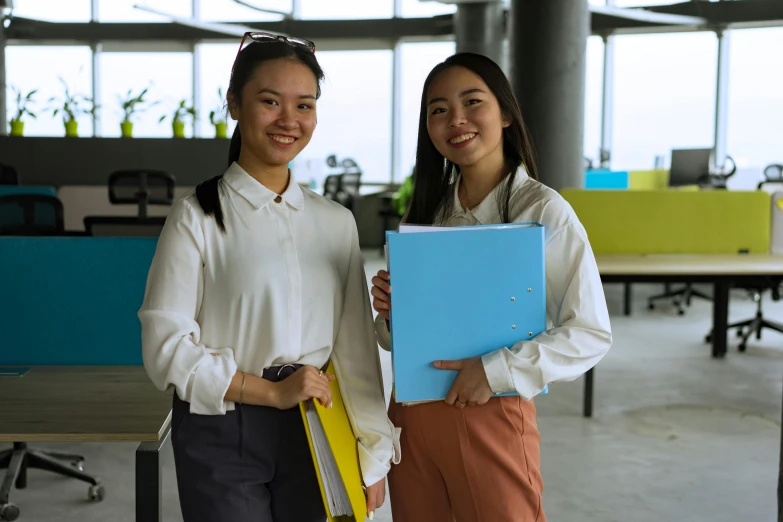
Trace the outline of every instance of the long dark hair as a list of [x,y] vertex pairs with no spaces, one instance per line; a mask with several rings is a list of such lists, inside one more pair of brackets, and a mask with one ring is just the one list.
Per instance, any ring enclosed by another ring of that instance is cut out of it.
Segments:
[[[226,97],[239,106],[242,102],[242,93],[245,86],[260,65],[265,62],[277,59],[289,59],[298,61],[309,67],[315,76],[317,85],[316,98],[320,97],[321,92],[320,83],[324,79],[324,74],[314,54],[308,49],[304,47],[277,41],[278,42],[267,42],[251,43],[240,51],[233,69]],[[205,214],[213,216],[220,230],[225,233],[224,218],[219,193],[219,184],[224,174],[220,174],[201,183],[196,188],[196,194],[198,202]],[[233,133],[230,144],[228,158],[228,166],[239,159],[242,140],[238,123]]]
[[478,75],[487,85],[499,103],[502,116],[512,123],[502,131],[505,166],[510,172],[498,197],[499,212],[504,223],[510,221],[509,210],[511,191],[518,166],[523,165],[531,178],[538,179],[537,171],[531,138],[524,123],[520,107],[507,78],[500,67],[492,60],[482,55],[471,53],[458,53],[435,66],[426,79],[422,91],[414,183],[414,188],[406,222],[417,224],[433,224],[438,216],[449,216],[453,206],[454,181],[451,173],[458,167],[446,159],[434,146],[427,129],[428,103],[427,97],[430,85],[440,74],[452,67],[463,67]]

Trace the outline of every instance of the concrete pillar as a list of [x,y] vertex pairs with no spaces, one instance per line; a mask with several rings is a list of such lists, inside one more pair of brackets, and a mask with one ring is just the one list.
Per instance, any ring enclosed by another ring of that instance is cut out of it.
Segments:
[[9,128],[8,127],[7,102],[6,66],[5,53],[6,46],[5,29],[3,22],[2,9],[0,9],[0,136],[4,136],[8,135]]
[[537,157],[541,181],[557,190],[568,187],[582,187],[584,176],[584,138],[586,45],[589,32],[590,17],[588,9],[588,0],[512,0],[509,20],[510,54],[510,77],[523,112],[523,116],[530,130]]
[[488,57],[505,69],[507,62],[505,50],[506,31],[505,26],[505,6],[501,0],[478,0],[474,2],[458,3],[455,18],[455,27],[456,51],[477,53]]

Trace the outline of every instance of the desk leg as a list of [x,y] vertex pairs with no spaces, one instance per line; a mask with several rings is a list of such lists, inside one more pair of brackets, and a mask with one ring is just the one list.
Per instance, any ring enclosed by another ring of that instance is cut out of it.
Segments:
[[168,427],[160,440],[156,442],[142,442],[136,450],[136,522],[162,522],[162,468],[160,458],[160,450],[171,433]]
[[584,397],[583,410],[583,416],[587,418],[592,417],[593,401],[593,386],[594,368],[592,368],[586,372],[585,377]]
[[631,316],[631,308],[632,296],[631,283],[624,283],[624,316]]
[[[778,513],[777,522],[783,522],[783,429],[782,427],[781,432],[781,438],[779,460],[779,471],[778,482],[777,495]],[[781,426],[783,427],[782,423]],[[783,415],[782,418],[783,421]]]
[[715,358],[721,358],[725,357],[727,350],[728,318],[729,298],[729,292],[730,286],[728,281],[722,280],[717,280],[714,285],[712,348],[712,356]]

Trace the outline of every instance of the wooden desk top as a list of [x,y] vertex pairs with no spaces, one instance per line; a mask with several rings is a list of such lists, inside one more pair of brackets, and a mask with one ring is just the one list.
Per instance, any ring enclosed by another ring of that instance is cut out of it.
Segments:
[[601,254],[596,256],[599,272],[603,275],[748,275],[783,276],[783,255],[738,254],[650,255],[641,255]]
[[73,441],[82,442],[158,441],[163,435],[170,421],[173,391],[161,392],[156,389],[141,366],[88,367],[72,366],[32,366],[25,376],[0,376],[0,441],[7,442]]

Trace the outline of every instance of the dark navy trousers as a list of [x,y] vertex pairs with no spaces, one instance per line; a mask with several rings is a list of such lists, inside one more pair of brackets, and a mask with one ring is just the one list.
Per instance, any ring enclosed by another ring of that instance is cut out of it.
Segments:
[[172,440],[180,501],[184,522],[325,522],[326,516],[299,408],[284,410],[262,406],[240,405],[225,415],[199,415],[190,413],[190,404],[180,399],[175,392],[172,419]]

